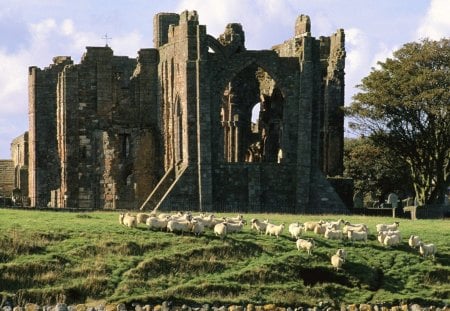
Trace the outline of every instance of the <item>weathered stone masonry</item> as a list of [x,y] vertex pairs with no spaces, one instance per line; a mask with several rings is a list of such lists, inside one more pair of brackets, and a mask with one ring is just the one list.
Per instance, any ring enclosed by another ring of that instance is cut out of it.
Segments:
[[[199,24],[197,12],[159,13],[154,18],[154,48],[140,50],[138,60],[115,56],[109,47],[89,47],[80,64],[74,65],[68,57],[55,58],[53,65],[43,70],[32,67],[30,71],[30,156],[30,194],[33,206],[44,205],[99,208],[144,208],[155,207],[173,209],[280,211],[291,212],[320,212],[344,209],[343,204],[325,177],[342,174],[343,130],[343,116],[340,109],[344,102],[344,33],[341,29],[329,37],[312,38],[309,17],[302,15],[296,20],[295,37],[269,50],[252,51],[245,48],[245,34],[240,24],[229,24],[219,39],[208,35],[205,26]],[[252,110],[259,102],[261,107],[257,122],[252,123]],[[56,156],[50,156],[43,144],[55,151]],[[39,115],[45,109],[46,116]]]

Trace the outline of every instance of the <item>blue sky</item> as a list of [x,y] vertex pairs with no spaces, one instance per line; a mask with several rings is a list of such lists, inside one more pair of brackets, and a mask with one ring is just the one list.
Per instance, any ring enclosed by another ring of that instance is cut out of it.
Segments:
[[10,142],[28,129],[28,66],[47,67],[56,55],[70,55],[78,64],[86,46],[102,46],[106,43],[101,38],[106,34],[113,39],[109,43],[116,55],[136,56],[139,49],[153,47],[153,16],[159,12],[180,12],[187,9],[199,12],[200,23],[206,25],[208,33],[216,37],[223,31],[227,23],[238,22],[242,24],[245,32],[247,49],[267,49],[292,37],[296,17],[301,14],[310,15],[313,37],[327,36],[342,27],[346,34],[346,104],[351,103],[351,96],[357,91],[354,87],[375,66],[377,61],[383,61],[405,43],[427,37],[438,40],[443,37],[450,37],[450,0],[235,0],[130,0],[126,1],[104,0],[1,0],[0,5],[0,159],[10,159]]

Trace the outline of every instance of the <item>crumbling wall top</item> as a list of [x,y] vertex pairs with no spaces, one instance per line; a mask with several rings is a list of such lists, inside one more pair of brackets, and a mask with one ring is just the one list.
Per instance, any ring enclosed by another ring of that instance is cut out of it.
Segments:
[[298,16],[296,20],[295,27],[295,37],[306,36],[310,36],[311,34],[311,23],[310,19],[308,15],[303,15]]

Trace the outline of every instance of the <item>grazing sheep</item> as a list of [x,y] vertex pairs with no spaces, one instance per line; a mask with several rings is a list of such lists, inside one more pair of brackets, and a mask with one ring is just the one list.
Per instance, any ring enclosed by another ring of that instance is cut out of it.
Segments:
[[191,231],[195,234],[193,235],[199,236],[204,232],[205,226],[203,222],[201,221],[193,220],[192,223],[192,227]]
[[392,224],[377,224],[376,227],[377,232],[384,231],[393,230],[391,231],[397,230],[399,226],[399,222],[395,222]]
[[437,252],[437,247],[435,246],[436,245],[431,243],[429,244],[424,244],[421,240],[418,244],[420,253],[424,258],[430,256],[434,259]]
[[125,214],[124,213],[120,213],[119,216],[119,223],[122,225],[124,225],[123,221]]
[[193,225],[191,221],[183,220],[176,220],[170,219],[167,224],[167,230],[171,232],[181,232],[182,235],[185,232],[189,232],[193,229],[192,228]]
[[215,220],[215,215],[213,214],[209,214],[211,215],[201,215],[200,217],[194,218],[198,220],[199,219],[201,220],[204,226],[204,227],[208,228],[213,229],[216,223]]
[[122,220],[121,221],[122,224],[130,228],[137,227],[137,223],[136,216],[132,216],[131,214],[127,213],[126,214],[122,214],[119,216]]
[[136,215],[137,223],[138,224],[146,224],[146,220],[150,217],[150,215],[145,213],[139,213]]
[[290,233],[292,238],[297,239],[299,238],[301,234],[304,229],[303,225],[302,225],[298,222],[297,222],[289,225],[289,233]]
[[367,225],[363,224],[351,224],[348,222],[346,222],[342,230],[344,235],[346,236],[348,233],[348,231],[353,231],[364,232],[362,231],[369,233],[369,231]]
[[342,264],[343,265],[345,260],[337,254],[336,254],[331,257],[331,263],[332,265],[336,270],[337,271],[342,268]]
[[328,227],[324,224],[317,224],[314,229],[314,233],[320,235],[324,235],[327,228]]
[[238,223],[243,220],[243,215],[241,214],[236,215],[238,216],[232,217],[225,217],[225,219],[227,222],[228,223],[233,223],[231,222]]
[[379,231],[377,235],[377,239],[381,245],[384,245],[384,240],[387,235],[388,235],[388,231]]
[[244,224],[244,221],[241,220],[239,223],[229,222],[227,222],[227,234],[241,232],[243,228]]
[[344,261],[344,263],[347,257],[347,252],[343,249],[338,249],[336,253],[336,255],[337,255],[343,259]]
[[314,240],[312,239],[304,240],[306,239],[299,239],[296,241],[296,245],[299,252],[302,249],[306,250],[309,256],[310,255],[312,254],[312,251],[315,246]]
[[224,239],[227,234],[227,223],[223,222],[221,223],[219,223],[214,226],[214,234],[222,239]]
[[167,217],[164,219],[158,217],[152,216],[148,218],[147,217],[146,224],[147,225],[149,230],[152,229],[158,229],[162,231],[163,229],[167,229],[168,219],[169,221],[169,216],[165,216]]
[[262,222],[255,218],[251,220],[251,229],[255,229],[259,234],[261,234],[265,233],[268,222],[268,220],[267,219]]
[[420,245],[418,245],[421,240],[420,240],[419,236],[411,235],[408,241],[408,243],[411,248],[415,248],[419,246]]
[[360,231],[348,231],[347,235],[349,240],[352,241],[363,240],[361,241],[367,242],[367,232],[363,231],[359,232]]
[[395,234],[391,235],[388,234],[385,238],[383,242],[384,245],[388,247],[392,246],[396,246],[400,244],[401,240],[399,236]]
[[270,236],[275,235],[278,239],[279,235],[283,232],[285,226],[284,223],[280,224],[281,225],[276,225],[269,223],[268,222],[266,229],[266,235],[269,234]]
[[321,221],[316,222],[318,221],[312,221],[306,222],[304,223],[305,231],[314,231],[314,230],[316,226],[317,225],[321,225],[325,223],[323,220],[319,220]]
[[333,229],[336,230],[340,230],[341,228],[345,223],[346,222],[342,219],[338,219],[337,221],[328,222],[326,223],[328,227]]
[[402,236],[400,231],[398,230],[388,230],[387,233],[388,231],[388,235],[398,235],[400,240],[402,239]]
[[324,237],[327,239],[338,240],[342,239],[342,231],[340,230],[336,230],[329,227],[327,227],[325,233],[324,232]]

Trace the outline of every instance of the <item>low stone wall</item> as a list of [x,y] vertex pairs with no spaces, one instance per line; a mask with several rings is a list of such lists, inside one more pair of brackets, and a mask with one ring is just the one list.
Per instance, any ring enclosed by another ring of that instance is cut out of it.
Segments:
[[258,305],[251,304],[243,305],[224,305],[220,306],[205,304],[198,306],[176,305],[169,301],[165,301],[160,304],[152,305],[146,305],[142,306],[138,304],[133,304],[127,307],[124,303],[118,304],[112,304],[92,306],[83,304],[73,305],[68,305],[61,303],[52,306],[48,305],[42,306],[29,303],[24,306],[14,306],[8,303],[4,306],[0,305],[0,311],[332,311],[336,310],[343,311],[450,311],[450,308],[446,305],[441,307],[431,306],[426,307],[416,304],[402,304],[398,305],[378,304],[343,304],[337,307],[330,303],[324,302],[319,302],[317,306],[312,307],[308,306],[290,307],[272,304]]

